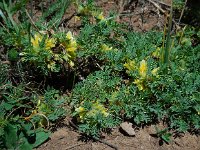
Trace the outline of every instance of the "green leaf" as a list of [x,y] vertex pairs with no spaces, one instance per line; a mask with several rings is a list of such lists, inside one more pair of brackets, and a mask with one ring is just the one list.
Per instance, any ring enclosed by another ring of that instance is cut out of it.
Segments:
[[23,140],[24,138],[24,143],[19,146],[19,149],[22,150],[32,150],[32,145],[28,143],[28,142],[24,137]]
[[14,105],[7,103],[3,102],[1,105],[3,106],[6,111],[7,111],[12,109]]
[[12,149],[16,148],[18,139],[17,134],[17,127],[13,125],[9,124],[7,124],[7,126],[5,128],[5,133],[4,131],[5,135],[5,139],[4,140],[6,141],[4,141],[6,145],[6,146],[8,149]]
[[18,56],[18,52],[14,49],[12,49],[8,51],[8,57],[10,61],[16,61],[19,57]]
[[172,140],[171,139],[172,134],[170,133],[166,133],[161,136],[162,140],[163,140],[168,143]]
[[36,140],[34,144],[32,144],[33,149],[34,148],[37,147],[43,143],[49,138],[50,134],[50,132],[49,131],[45,131],[41,129],[37,131],[36,131],[35,135],[36,133]]

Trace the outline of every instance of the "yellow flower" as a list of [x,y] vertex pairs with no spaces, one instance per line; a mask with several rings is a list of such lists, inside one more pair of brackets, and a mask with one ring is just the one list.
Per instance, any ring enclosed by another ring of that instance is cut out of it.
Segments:
[[53,61],[52,61],[47,65],[48,69],[51,69],[49,70],[54,71],[56,67],[56,63]]
[[98,14],[96,18],[101,21],[105,20],[104,15],[103,17],[103,12],[99,13],[101,14]]
[[152,54],[153,57],[156,58],[160,58],[160,51],[161,53],[160,47],[157,47],[156,49]]
[[77,46],[77,44],[73,36],[72,35],[72,34],[69,30],[66,36],[67,41],[68,39],[68,43],[63,45],[67,46],[66,47],[66,49],[74,49],[70,51],[72,51],[76,50]]
[[85,108],[81,106],[75,109],[75,110],[79,115],[80,121],[84,121],[83,120],[86,114]]
[[100,104],[97,102],[92,105],[92,109],[89,113],[90,115],[94,115],[99,112],[100,113],[104,115],[106,117],[110,114],[108,113],[107,112],[107,111],[105,107],[101,104]]
[[76,48],[77,47],[70,47],[66,48],[67,52],[71,53],[70,52],[72,53],[75,52]]
[[159,68],[159,67],[155,68],[151,71],[151,72],[153,76],[157,76],[157,75]]
[[73,60],[76,56],[76,54],[73,48],[69,49],[67,49],[67,54],[66,54],[68,58],[68,59]]
[[130,61],[129,59],[128,62],[124,64],[124,67],[129,71],[134,71],[136,67],[135,62],[134,60]]
[[74,65],[74,62],[73,61],[69,61],[70,68],[71,67],[75,66]]
[[31,38],[31,42],[33,47],[36,48],[40,47],[39,46],[39,42],[43,41],[42,40],[42,36],[40,34],[36,34],[35,33],[34,38]]
[[68,31],[66,35],[66,39],[69,40],[73,40],[74,39],[72,35],[71,31]]
[[59,61],[61,60],[59,54],[54,54],[54,60]]
[[79,113],[86,111],[85,110],[85,108],[81,106],[75,109],[75,111]]
[[78,16],[73,17],[75,18],[74,21],[75,23],[80,20],[80,17]]
[[46,39],[45,42],[45,49],[47,49],[47,50],[52,48],[55,47],[55,41],[57,41],[53,38],[49,38],[51,39]]
[[72,41],[71,39],[67,46],[67,48],[75,48],[76,49],[77,48],[77,44],[75,40],[73,39]]
[[145,90],[145,88],[142,80],[140,79],[136,79],[136,81],[135,79],[133,83],[136,84],[139,90]]
[[101,44],[101,48],[103,51],[107,51],[112,50],[112,47],[110,47],[105,44],[103,44],[102,46]]
[[[63,60],[64,59],[66,61],[71,60],[75,58],[76,54],[75,52],[77,48],[77,44],[76,41],[72,35],[72,34],[69,30],[66,35],[66,37],[67,41],[63,42],[61,45],[65,48],[66,52],[64,52]],[[72,62],[69,62],[71,67],[72,66],[73,66]]]
[[139,73],[142,78],[145,78],[147,73],[147,62],[144,60],[143,60],[140,62]]
[[[31,42],[34,49],[35,48],[36,49],[40,47],[40,45],[39,45],[42,41],[44,37],[43,38],[40,34],[36,34],[35,33],[34,38],[31,38]],[[45,41],[45,49],[49,50],[50,49],[54,47],[55,47],[55,39],[51,38],[49,39],[48,37]]]

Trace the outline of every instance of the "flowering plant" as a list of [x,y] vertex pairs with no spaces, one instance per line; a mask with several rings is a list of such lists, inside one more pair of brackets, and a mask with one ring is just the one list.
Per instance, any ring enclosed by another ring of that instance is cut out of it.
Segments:
[[74,64],[73,60],[75,59],[76,55],[77,44],[76,41],[72,35],[72,34],[69,30],[68,32],[63,38],[62,36],[58,38],[54,34],[52,38],[48,35],[39,33],[34,34],[34,35],[31,39],[31,44],[25,49],[20,53],[22,63],[23,62],[28,62],[32,65],[36,66],[36,68],[39,68],[43,73],[48,74],[48,72],[59,72],[61,68],[63,63],[69,63],[69,66],[73,68]]

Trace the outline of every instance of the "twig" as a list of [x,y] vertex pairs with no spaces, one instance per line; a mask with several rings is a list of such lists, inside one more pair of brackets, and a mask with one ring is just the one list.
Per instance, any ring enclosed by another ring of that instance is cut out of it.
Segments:
[[[92,136],[88,136],[91,138],[97,141],[99,141],[99,142],[104,144],[116,150],[118,150],[118,148],[110,143],[107,142],[98,138]],[[78,128],[73,122],[69,120],[70,125],[76,129],[77,131],[78,129]],[[81,131],[80,133],[82,133]]]
[[3,25],[4,24],[0,22],[0,25],[9,33],[10,33],[8,29]]
[[146,0],[149,1],[151,3],[164,14],[166,13],[165,10],[164,10],[155,2],[151,0]]
[[77,144],[67,147],[65,150],[73,149],[74,148],[81,145],[85,145],[85,143],[80,143],[78,144]]
[[10,64],[12,63],[9,61],[3,61],[0,63],[5,64],[11,65]]
[[116,150],[118,150],[118,148],[110,143],[105,141],[98,138],[93,137],[91,137],[97,141],[99,141],[99,142],[104,144]]
[[123,12],[124,6],[125,5],[123,0],[119,0],[118,3],[119,6],[117,19],[115,20],[120,21],[119,13],[120,14]]
[[186,7],[187,1],[188,0],[185,0],[184,6],[181,12],[181,14],[179,18],[178,25],[179,25],[183,15]]
[[69,17],[64,19],[60,22],[58,26],[60,26],[62,24],[66,24],[68,22],[78,14],[75,12]]
[[170,7],[172,6],[170,5],[165,3],[159,0],[152,0],[154,1],[165,6]]
[[35,28],[39,33],[39,30],[32,19],[27,10],[26,8],[25,11],[31,22],[31,23]]
[[41,116],[45,118],[47,122],[47,126],[48,128],[50,124],[49,120],[44,114],[40,113],[36,113],[35,115],[37,115]]

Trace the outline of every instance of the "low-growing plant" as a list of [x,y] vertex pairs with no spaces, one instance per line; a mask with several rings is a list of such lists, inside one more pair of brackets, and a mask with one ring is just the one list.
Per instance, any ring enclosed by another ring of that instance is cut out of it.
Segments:
[[[33,22],[33,14],[31,9],[31,15],[25,8],[27,1],[16,2],[16,3],[4,1],[0,3],[0,38],[7,63],[0,63],[0,109],[2,113],[0,115],[0,130],[1,148],[14,149],[31,149],[38,146],[48,138],[50,133],[46,128],[48,127],[50,122],[54,122],[59,119],[66,113],[63,107],[66,98],[72,109],[71,114],[82,132],[95,137],[99,137],[102,131],[107,131],[117,125],[122,121],[127,120],[139,126],[152,123],[163,121],[167,128],[163,130],[157,130],[157,136],[168,143],[170,135],[167,130],[175,130],[179,132],[195,131],[200,129],[200,83],[199,64],[200,54],[199,50],[200,46],[200,38],[199,29],[195,28],[186,27],[172,34],[171,30],[172,24],[172,9],[171,12],[167,33],[152,31],[144,33],[139,33],[134,31],[128,30],[127,26],[116,22],[114,14],[104,15],[102,11],[96,7],[93,0],[89,0],[83,3],[80,1],[73,1],[77,10],[71,17],[75,17],[75,19],[80,19],[81,24],[80,28],[80,32],[75,38],[70,30],[61,32],[56,29],[67,19],[61,20],[72,1],[66,1],[62,0],[56,1],[48,9],[42,7],[42,15]],[[39,92],[35,88],[34,83],[21,79],[16,83],[14,74],[9,73],[15,70],[23,75],[43,75],[50,78],[53,72],[63,76],[69,73],[70,69],[74,70],[73,77],[69,77],[74,86],[69,96],[61,97],[59,91],[47,88]],[[20,11],[21,17],[13,19],[13,16]],[[81,82],[75,84],[79,75]],[[14,65],[22,67],[21,71]],[[30,83],[32,86],[28,87]]]
[[51,89],[45,91],[44,95],[40,95],[33,91],[30,91],[26,84],[22,84],[15,86],[13,86],[9,79],[5,80],[6,70],[3,64],[0,68],[1,72],[4,72],[4,75],[1,75],[2,79],[0,83],[0,108],[1,112],[0,119],[0,137],[1,141],[0,146],[1,148],[10,149],[31,149],[38,146],[50,137],[50,133],[46,128],[51,124],[49,123],[59,119],[65,115],[66,111],[64,108],[65,99],[59,96],[59,92],[55,90]]
[[117,90],[121,80],[119,77],[111,76],[114,74],[109,71],[110,70],[107,70],[103,71],[98,71],[93,74],[95,75],[89,75],[88,78],[81,83],[77,84],[73,90],[71,98],[71,104],[70,104],[73,108],[74,109],[73,114],[73,116],[77,118],[77,123],[78,121],[80,129],[89,135],[90,135],[98,137],[100,132],[102,129],[111,128],[118,124],[120,120],[119,119],[118,117],[113,117],[109,109],[109,103],[108,98],[111,93]]
[[76,53],[77,45],[76,41],[72,35],[73,34],[69,31],[67,34],[63,33],[60,35],[53,35],[55,36],[50,38],[48,34],[44,34],[36,33],[32,39],[31,37],[31,45],[27,47],[19,54],[21,57],[21,61],[25,63],[27,62],[31,65],[35,66],[34,67],[40,69],[38,70],[47,75],[50,72],[58,72],[63,68],[63,64],[66,63],[71,67],[75,66],[73,61],[76,56]]
[[171,140],[172,133],[168,132],[168,129],[167,128],[163,129],[159,129],[158,127],[155,127],[156,131],[157,138],[158,136],[160,138],[160,142],[164,142],[163,141],[167,143],[169,143]]
[[[104,68],[109,68],[113,74],[114,72],[112,82],[116,76],[121,77],[119,81],[112,87],[118,87],[110,92],[108,92],[105,88],[93,86],[99,83],[99,73],[93,76],[96,81],[91,82],[91,76],[89,76],[81,84],[80,89],[76,88],[72,91],[71,104],[74,108],[74,115],[78,120],[81,125],[81,130],[89,134],[92,131],[99,133],[104,125],[101,126],[91,126],[90,112],[94,106],[99,105],[99,110],[101,107],[101,115],[105,116],[102,112],[106,111],[112,118],[131,119],[135,124],[140,125],[161,121],[162,120],[169,125],[169,129],[175,129],[180,132],[185,132],[189,130],[199,130],[198,126],[200,119],[198,108],[200,104],[198,90],[199,92],[199,75],[198,73],[199,67],[195,67],[196,70],[194,72],[194,64],[198,66],[197,62],[199,54],[197,50],[199,46],[197,45],[194,47],[186,41],[185,43],[183,39],[187,37],[189,42],[193,36],[184,36],[174,35],[173,39],[171,39],[171,43],[166,50],[171,54],[167,56],[166,61],[162,61],[163,57],[162,50],[163,37],[162,33],[150,32],[145,34],[137,33],[130,33],[122,32],[121,36],[123,40],[119,49],[116,46],[114,41],[110,40],[107,36],[103,34],[98,35],[93,31],[94,26],[88,26],[88,29],[83,31],[85,37],[79,41],[80,47],[84,47],[88,51],[80,52],[81,56],[88,55],[92,55],[103,62],[100,72],[105,72]],[[95,44],[89,49],[85,41],[93,39],[87,37],[94,35]],[[102,40],[96,42],[96,39],[104,39],[104,35],[107,40],[107,43],[101,47]],[[167,63],[168,67],[163,70],[161,67]],[[100,50],[102,47],[108,49],[104,52]],[[92,118],[92,120],[98,122],[97,118]],[[110,82],[106,81],[106,85],[108,86]],[[102,103],[96,103],[95,99]],[[106,33],[110,36],[110,31]],[[79,83],[78,85],[74,87],[79,87]],[[106,46],[108,42],[109,46]],[[89,130],[90,125],[91,130]]]

